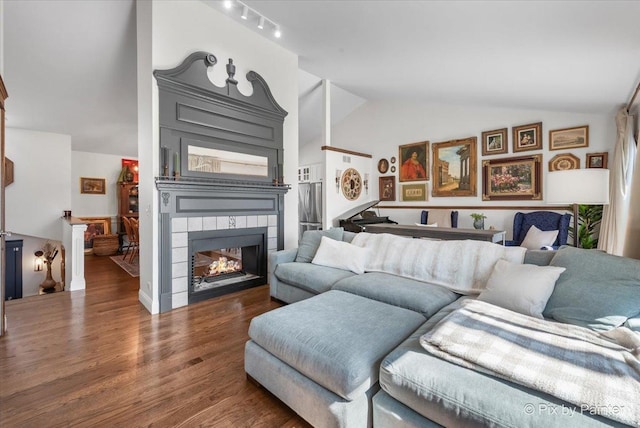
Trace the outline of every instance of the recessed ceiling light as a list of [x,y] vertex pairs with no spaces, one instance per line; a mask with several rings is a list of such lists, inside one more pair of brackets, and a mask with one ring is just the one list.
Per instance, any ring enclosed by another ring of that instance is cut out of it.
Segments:
[[232,0],[225,0],[223,3],[225,9],[231,9],[233,7],[233,3]]

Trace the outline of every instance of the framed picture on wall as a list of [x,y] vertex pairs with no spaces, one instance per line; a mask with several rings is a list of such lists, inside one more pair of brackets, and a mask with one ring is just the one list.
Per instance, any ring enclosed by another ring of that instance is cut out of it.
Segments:
[[586,156],[586,168],[607,168],[608,160],[608,152],[602,152],[598,153],[588,153]]
[[106,178],[96,178],[80,177],[80,194],[106,194]]
[[379,201],[396,201],[395,186],[395,176],[386,176],[384,177],[379,177]]
[[429,141],[422,142],[404,145],[399,146],[399,157],[400,161],[399,172],[399,181],[401,182],[420,181],[429,180],[428,166],[429,164]]
[[426,183],[422,183],[420,184],[410,184],[402,185],[402,201],[427,201]]
[[589,143],[589,129],[588,125],[576,127],[554,130],[549,131],[549,150],[563,150],[573,148],[588,147]]
[[476,160],[477,156],[477,137],[470,137],[468,138],[438,143],[433,143],[432,147],[433,153],[433,165],[432,196],[439,197],[476,196],[477,192]]
[[482,155],[484,156],[500,154],[504,154],[508,153],[507,128],[497,129],[497,130],[482,132]]
[[534,150],[542,150],[542,122],[529,124],[518,126],[512,128],[513,136],[513,153]]
[[482,165],[483,177],[483,192],[482,199],[486,201],[491,200],[538,200],[542,199],[542,184],[541,167],[542,155],[538,155],[508,158],[504,158],[488,160],[484,160]]

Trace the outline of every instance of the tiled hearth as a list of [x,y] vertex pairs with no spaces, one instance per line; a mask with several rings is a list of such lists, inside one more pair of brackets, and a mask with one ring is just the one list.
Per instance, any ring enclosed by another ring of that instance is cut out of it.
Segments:
[[218,216],[196,217],[180,217],[171,219],[171,261],[172,305],[173,309],[187,305],[189,294],[189,274],[190,268],[188,244],[190,232],[196,232],[233,229],[241,229],[259,227],[267,227],[268,243],[267,254],[277,250],[278,224],[276,215],[249,215],[247,216]]

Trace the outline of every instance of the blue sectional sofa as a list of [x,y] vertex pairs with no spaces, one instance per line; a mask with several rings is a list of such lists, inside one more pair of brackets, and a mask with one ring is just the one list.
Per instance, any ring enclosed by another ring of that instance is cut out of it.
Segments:
[[[441,286],[378,272],[360,274],[310,263],[322,235],[330,235],[332,239],[350,242],[356,234],[335,230],[314,233],[313,239],[303,239],[300,248],[273,253],[270,258],[271,296],[291,304],[253,318],[245,351],[245,369],[248,375],[275,395],[312,425],[318,427],[530,426],[557,427],[622,426],[615,421],[582,410],[557,398],[493,376],[468,369],[433,356],[419,344],[420,337],[470,297],[462,297]],[[545,317],[578,325],[604,330],[622,325],[640,333],[640,261],[611,256],[597,251],[564,247],[557,251],[527,251],[524,260],[527,264],[559,266],[567,269],[559,278],[544,313]]]

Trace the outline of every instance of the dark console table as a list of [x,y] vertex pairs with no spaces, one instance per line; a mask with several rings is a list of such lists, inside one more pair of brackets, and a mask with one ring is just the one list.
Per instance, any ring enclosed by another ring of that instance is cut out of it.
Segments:
[[453,228],[431,227],[412,225],[388,224],[379,224],[375,225],[367,225],[365,231],[371,233],[387,233],[418,238],[425,238],[443,240],[467,240],[465,239],[485,241],[504,244],[506,232],[498,230],[488,230],[466,229]]

